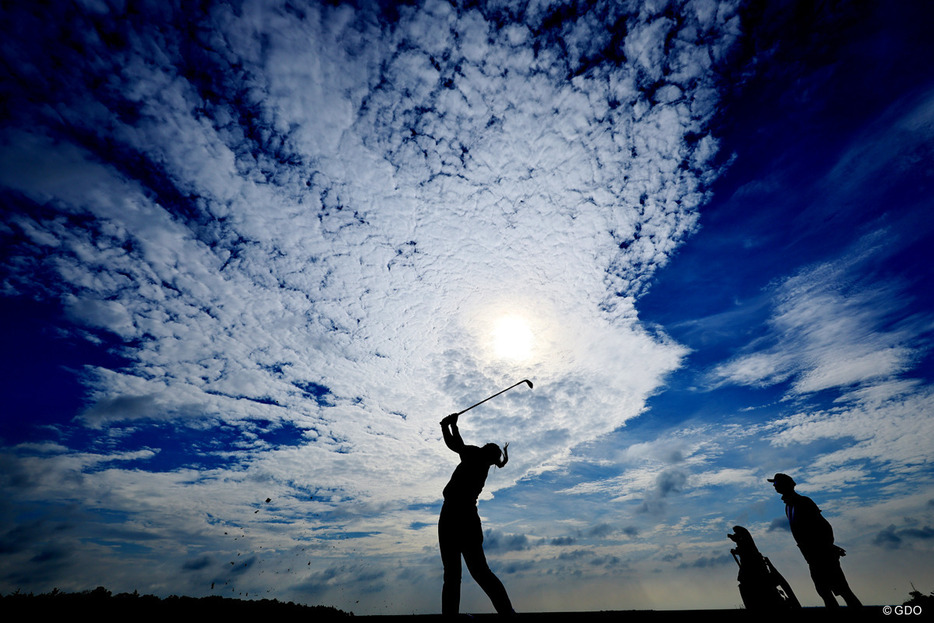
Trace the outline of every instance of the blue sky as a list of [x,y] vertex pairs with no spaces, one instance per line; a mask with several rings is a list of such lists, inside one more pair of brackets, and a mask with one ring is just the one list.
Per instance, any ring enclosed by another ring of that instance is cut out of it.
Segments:
[[[808,606],[820,604],[766,477],[791,473],[834,525],[852,588],[865,603],[900,603],[912,588],[934,590],[934,490],[929,459],[934,435],[931,168],[934,133],[934,73],[925,28],[933,15],[921,3],[823,5],[697,1],[674,3],[207,3],[197,11],[160,3],[86,2],[4,7],[0,120],[0,303],[3,361],[0,437],[0,592],[90,589],[271,598],[332,605],[364,615],[440,611],[440,565],[435,528],[443,487],[457,461],[442,443],[438,420],[526,377],[534,381],[465,414],[460,427],[467,443],[510,442],[510,465],[491,474],[480,502],[488,556],[519,610],[731,608],[741,604],[727,532],[744,525]],[[467,578],[462,607],[489,612],[489,602]]]

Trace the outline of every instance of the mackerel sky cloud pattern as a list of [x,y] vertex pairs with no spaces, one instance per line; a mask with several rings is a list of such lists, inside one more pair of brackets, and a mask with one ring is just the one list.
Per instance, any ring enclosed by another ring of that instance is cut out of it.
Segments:
[[[57,279],[40,285],[62,300],[74,320],[125,341],[126,368],[90,370],[98,400],[82,417],[92,427],[139,418],[170,418],[200,426],[202,420],[286,419],[311,430],[313,446],[336,452],[374,444],[391,466],[413,444],[433,439],[438,411],[454,407],[438,393],[495,386],[500,371],[484,351],[492,317],[520,310],[534,323],[562,326],[580,335],[552,333],[530,372],[554,390],[558,417],[528,419],[524,434],[536,438],[561,429],[559,448],[540,444],[527,463],[539,464],[637,414],[642,400],[678,360],[680,348],[645,333],[634,320],[632,298],[696,224],[717,142],[704,130],[716,105],[712,67],[736,35],[735,15],[729,4],[688,3],[676,20],[651,6],[601,6],[560,28],[545,27],[548,12],[501,7],[496,20],[440,2],[401,8],[395,23],[380,22],[373,10],[312,5],[295,12],[265,1],[193,15],[165,9],[161,27],[141,18],[126,25],[84,10],[85,27],[73,35],[87,52],[55,104],[68,129],[49,118],[7,149],[7,183],[35,202],[54,195],[66,217],[89,220],[85,227],[68,227],[64,218],[19,218],[34,254],[50,254]],[[581,416],[582,423],[561,422],[560,412],[574,404],[560,395],[602,385],[630,408]],[[645,351],[635,380],[617,381],[600,373],[622,348]],[[605,347],[590,364],[580,359],[598,341]],[[323,404],[308,387],[323,387],[332,399]],[[414,404],[404,395],[413,390],[427,399]],[[13,275],[5,287],[25,289]]]
[[[504,581],[540,609],[567,607],[535,589],[560,577],[578,577],[581,608],[623,607],[593,600],[611,593],[637,608],[667,605],[663,583],[644,580],[661,566],[693,582],[681,600],[723,595],[689,573],[716,562],[731,575],[726,545],[709,536],[736,517],[716,514],[711,498],[738,487],[762,505],[762,465],[808,460],[828,491],[917,473],[930,423],[911,414],[931,407],[929,381],[918,371],[929,355],[930,311],[903,305],[919,285],[876,269],[908,246],[908,217],[853,216],[855,235],[836,225],[834,207],[855,200],[931,144],[927,93],[871,125],[820,168],[821,181],[785,184],[793,190],[820,188],[822,198],[790,218],[768,191],[794,177],[782,157],[727,189],[708,226],[701,217],[730,168],[757,161],[765,128],[738,139],[748,119],[725,108],[747,82],[785,58],[755,9],[738,1],[325,3],[247,0],[201,4],[81,2],[2,8],[4,79],[0,85],[1,293],[12,327],[43,325],[8,341],[68,406],[44,410],[32,390],[17,392],[14,412],[30,415],[0,438],[5,496],[29,512],[0,507],[0,591],[80,588],[76,570],[111,589],[321,600],[358,613],[436,612],[440,582],[435,529],[441,491],[455,463],[441,441],[438,420],[526,377],[534,381],[472,411],[462,426],[467,443],[511,442],[509,466],[492,474],[481,502],[490,554],[506,569]],[[723,213],[745,226],[743,249],[768,248],[744,261],[711,251],[674,261],[707,226],[724,248],[736,248]],[[862,528],[906,552],[919,526],[889,522]],[[925,494],[900,488],[898,500],[873,498],[925,523]],[[827,223],[834,233],[797,256],[780,245]],[[528,329],[524,355],[497,348],[503,325]],[[742,509],[762,527],[774,520],[763,508]],[[833,445],[812,458],[802,448],[817,438]],[[768,266],[724,295],[729,278]],[[483,609],[483,601],[465,588],[465,604]],[[898,458],[891,472],[879,472],[886,456]],[[62,347],[45,362],[44,343]]]

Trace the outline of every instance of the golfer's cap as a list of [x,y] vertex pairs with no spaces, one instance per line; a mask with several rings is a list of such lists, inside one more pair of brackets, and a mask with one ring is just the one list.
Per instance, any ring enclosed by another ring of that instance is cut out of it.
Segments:
[[796,484],[794,480],[789,476],[783,473],[776,473],[774,477],[766,480],[769,482],[785,482],[792,485]]

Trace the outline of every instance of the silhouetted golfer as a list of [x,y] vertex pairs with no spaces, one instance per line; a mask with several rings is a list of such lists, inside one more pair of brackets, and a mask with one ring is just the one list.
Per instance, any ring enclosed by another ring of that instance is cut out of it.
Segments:
[[459,413],[444,417],[441,423],[445,444],[460,455],[461,461],[443,491],[444,499],[438,526],[441,555],[443,564],[442,615],[456,615],[459,609],[460,585],[462,574],[461,555],[471,575],[492,601],[494,607],[499,614],[515,614],[504,586],[488,567],[482,547],[483,539],[481,524],[476,505],[491,466],[504,467],[508,461],[508,444],[501,450],[496,444],[490,443],[482,447],[465,445],[456,426]]
[[845,555],[845,550],[835,545],[833,531],[829,522],[823,517],[819,508],[810,498],[799,495],[794,489],[797,483],[789,476],[778,472],[769,482],[773,483],[775,490],[782,495],[792,534],[810,568],[810,572],[817,591],[827,607],[839,607],[834,595],[840,595],[849,607],[858,607],[862,605],[848,585],[840,564],[840,558]]

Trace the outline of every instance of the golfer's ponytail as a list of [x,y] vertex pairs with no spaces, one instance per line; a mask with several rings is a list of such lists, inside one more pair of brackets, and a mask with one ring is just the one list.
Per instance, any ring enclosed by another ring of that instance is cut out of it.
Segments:
[[508,447],[509,443],[507,442],[504,446],[502,452],[502,456],[501,461],[496,462],[495,465],[499,468],[504,467],[508,462]]
[[496,443],[488,443],[483,446],[482,451],[485,463],[489,465],[494,465],[500,468],[504,467],[508,461],[508,442],[502,451]]

